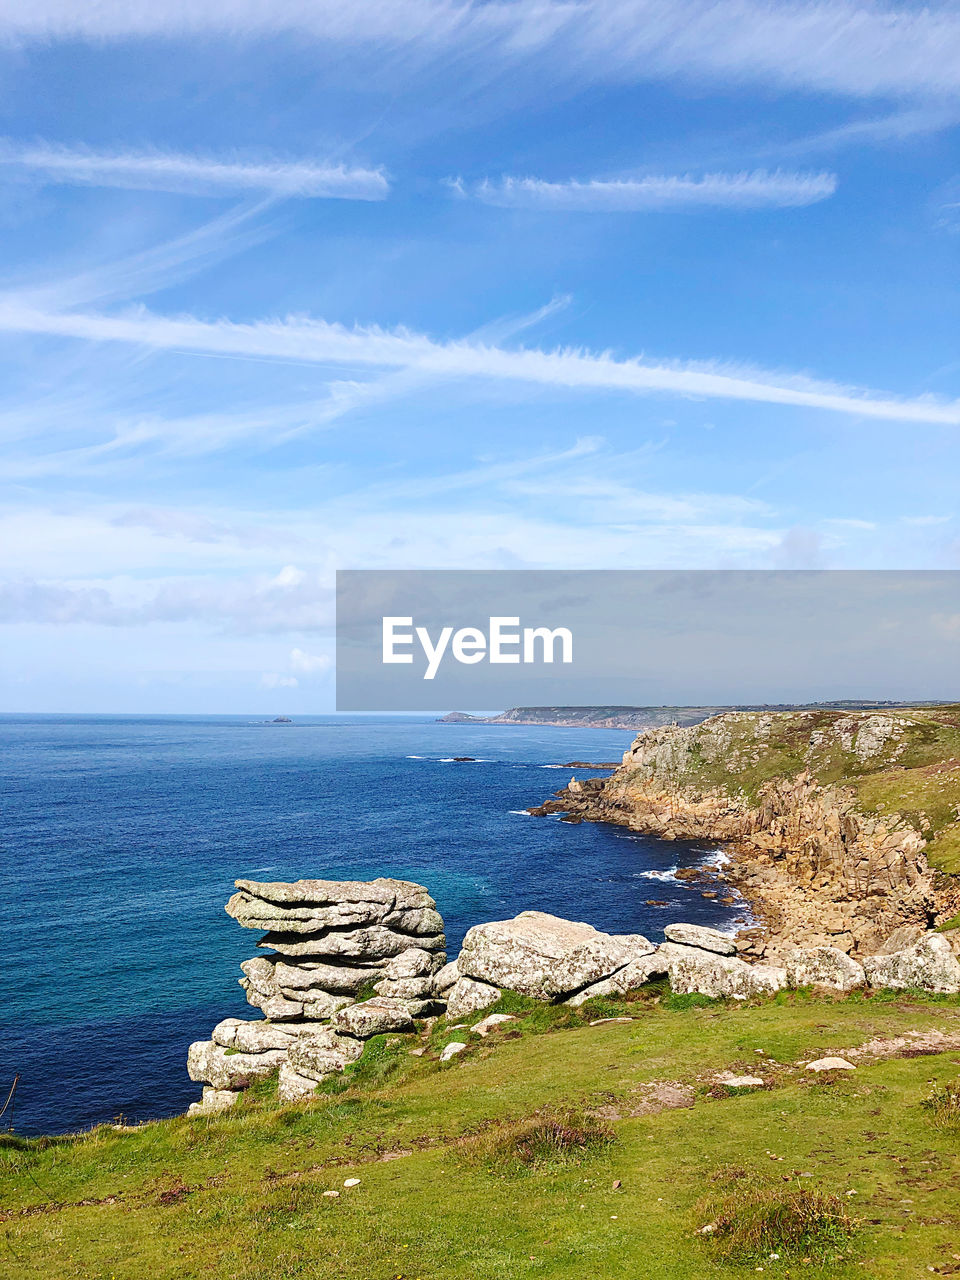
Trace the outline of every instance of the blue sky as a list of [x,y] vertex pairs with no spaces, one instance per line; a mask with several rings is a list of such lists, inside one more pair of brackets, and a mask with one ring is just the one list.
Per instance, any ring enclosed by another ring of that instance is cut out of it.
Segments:
[[960,10],[953,6],[686,0],[520,0],[485,4],[424,0],[182,1],[0,2],[0,697],[9,711],[322,711],[332,708],[332,576],[335,568],[941,568],[959,566],[960,377],[957,251],[960,244]]

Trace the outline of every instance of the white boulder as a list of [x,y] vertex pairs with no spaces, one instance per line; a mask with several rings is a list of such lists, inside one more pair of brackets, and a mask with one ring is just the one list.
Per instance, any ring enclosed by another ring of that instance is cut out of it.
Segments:
[[192,1043],[188,1051],[187,1068],[190,1078],[195,1081],[208,1083],[217,1090],[240,1090],[247,1087],[255,1080],[266,1077],[276,1070],[286,1057],[286,1050],[269,1050],[257,1053],[243,1053],[217,1044],[212,1040]]
[[223,1114],[235,1105],[239,1097],[239,1093],[231,1090],[221,1090],[215,1089],[210,1086],[203,1087],[201,1100],[190,1104],[187,1114],[193,1116]]
[[339,1011],[334,1018],[334,1028],[343,1035],[355,1037],[362,1040],[381,1034],[393,1032],[411,1032],[415,1029],[413,1019],[407,1009],[401,1005],[395,1006],[373,1000],[353,1004]]
[[630,942],[599,931],[588,924],[570,921],[538,911],[524,911],[512,919],[475,926],[468,931],[457,964],[461,973],[471,978],[542,1000],[554,1000],[603,979],[621,968],[637,956],[638,940],[633,935]]
[[309,1078],[298,1073],[288,1060],[281,1065],[278,1076],[278,1097],[281,1102],[290,1103],[302,1101],[316,1094],[318,1079]]
[[290,1067],[299,1075],[317,1082],[342,1071],[361,1056],[363,1051],[363,1041],[352,1036],[340,1034],[332,1028],[327,1028],[315,1034],[298,1038],[290,1048],[287,1059]]
[[732,938],[714,929],[687,923],[672,923],[664,928],[665,937],[672,943],[694,947],[723,955],[736,955],[736,944]]
[[925,935],[916,945],[894,953],[864,957],[863,964],[867,980],[873,988],[917,988],[942,993],[960,993],[960,964],[949,943],[941,934],[932,932]]
[[686,946],[666,944],[660,950],[667,953],[667,972],[672,990],[679,994],[699,993],[714,998],[746,999],[757,995],[775,992],[787,986],[787,975],[784,968],[766,965],[751,965],[734,956],[722,955]]
[[456,1020],[470,1015],[494,1004],[500,999],[500,990],[495,986],[466,977],[460,977],[447,994],[447,1018]]
[[793,948],[784,954],[783,961],[787,974],[788,982],[791,987],[813,986],[848,991],[864,986],[867,982],[864,967],[840,949],[828,945],[811,948]]
[[660,949],[654,949],[650,954],[630,962],[609,977],[582,989],[566,1000],[566,1004],[576,1007],[595,997],[621,997],[643,986],[654,977],[667,974],[667,962]]

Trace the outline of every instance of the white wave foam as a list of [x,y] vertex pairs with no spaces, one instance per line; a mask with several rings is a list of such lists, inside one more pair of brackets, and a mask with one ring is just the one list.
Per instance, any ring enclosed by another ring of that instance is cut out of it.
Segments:
[[664,881],[674,879],[679,868],[677,865],[667,870],[652,870],[636,873],[639,878],[644,878],[653,880]]

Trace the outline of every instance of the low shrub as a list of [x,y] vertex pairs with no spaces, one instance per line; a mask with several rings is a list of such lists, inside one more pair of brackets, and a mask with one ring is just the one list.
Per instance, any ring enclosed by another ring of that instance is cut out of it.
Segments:
[[960,1080],[936,1086],[928,1098],[924,1100],[921,1105],[930,1112],[933,1124],[939,1129],[960,1130]]
[[554,1170],[581,1163],[605,1151],[616,1140],[612,1128],[597,1117],[573,1111],[539,1113],[522,1119],[489,1126],[462,1139],[458,1145],[467,1159],[497,1172],[512,1172]]
[[857,1222],[847,1214],[846,1203],[837,1196],[815,1187],[776,1184],[772,1185],[741,1177],[736,1186],[716,1199],[702,1201],[699,1211],[708,1219],[698,1232],[722,1259],[736,1263],[759,1262],[774,1255],[782,1259],[834,1255],[850,1243],[857,1230]]

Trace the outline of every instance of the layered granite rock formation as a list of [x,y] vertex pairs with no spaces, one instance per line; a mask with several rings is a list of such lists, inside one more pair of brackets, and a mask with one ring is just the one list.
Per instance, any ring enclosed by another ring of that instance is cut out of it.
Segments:
[[415,1018],[443,1011],[435,979],[446,963],[443,922],[428,891],[420,885],[389,878],[369,882],[302,880],[295,883],[236,881],[237,891],[226,904],[226,912],[244,927],[266,931],[258,946],[271,952],[243,962],[241,983],[248,1002],[264,1016],[256,1020],[226,1019],[215,1027],[210,1040],[191,1044],[187,1060],[191,1079],[205,1083],[202,1101],[191,1106],[191,1113],[221,1111],[232,1105],[243,1088],[280,1068],[280,1095],[287,1100],[307,1096],[326,1076],[342,1070],[361,1055],[365,1040],[380,1033],[413,1031]]

